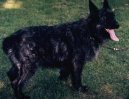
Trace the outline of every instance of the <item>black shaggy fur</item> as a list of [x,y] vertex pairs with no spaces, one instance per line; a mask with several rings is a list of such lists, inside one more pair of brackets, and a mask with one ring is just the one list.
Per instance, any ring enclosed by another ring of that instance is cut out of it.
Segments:
[[107,32],[106,32],[105,28],[111,29],[115,29],[119,27],[118,23],[116,22],[115,17],[108,4],[107,0],[104,0],[104,4],[103,8],[99,10],[93,3],[89,0],[90,14],[87,19],[79,19],[81,20],[75,22],[58,25],[52,26],[36,26],[24,28],[19,30],[10,36],[4,39],[3,44],[3,50],[8,56],[12,64],[12,68],[7,73],[9,78],[11,82],[12,87],[17,98],[18,99],[29,99],[29,96],[25,96],[22,92],[22,88],[25,83],[26,80],[32,76],[33,76],[37,68],[41,65],[44,67],[59,67],[60,69],[60,74],[59,78],[62,80],[66,80],[70,75],[73,87],[73,88],[79,91],[86,91],[87,87],[83,86],[81,82],[81,75],[83,67],[85,63],[86,62],[92,59],[96,56],[96,52],[99,50],[99,46],[106,40],[111,38]]

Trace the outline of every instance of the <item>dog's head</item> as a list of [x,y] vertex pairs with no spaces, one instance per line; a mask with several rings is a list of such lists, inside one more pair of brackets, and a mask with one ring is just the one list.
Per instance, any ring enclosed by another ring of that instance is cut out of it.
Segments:
[[99,32],[101,34],[97,34],[101,37],[99,38],[107,39],[109,38],[114,41],[119,41],[118,37],[116,35],[114,30],[119,28],[119,25],[115,18],[115,14],[114,13],[110,7],[107,0],[104,0],[103,5],[103,6],[100,10],[90,1],[92,0],[89,0],[90,15],[94,17],[95,19],[96,17],[97,23],[96,28]]

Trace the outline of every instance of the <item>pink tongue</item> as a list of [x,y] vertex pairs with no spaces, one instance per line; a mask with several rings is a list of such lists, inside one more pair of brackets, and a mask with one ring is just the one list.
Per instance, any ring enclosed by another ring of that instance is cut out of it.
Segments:
[[119,41],[119,38],[115,35],[115,31],[112,29],[106,29],[106,31],[110,34],[110,38],[114,41]]

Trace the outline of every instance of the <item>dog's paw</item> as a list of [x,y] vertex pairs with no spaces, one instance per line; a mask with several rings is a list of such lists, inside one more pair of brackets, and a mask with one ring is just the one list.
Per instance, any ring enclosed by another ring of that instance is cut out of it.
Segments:
[[97,92],[95,92],[91,90],[90,89],[89,87],[85,86],[81,86],[78,91],[84,93],[88,95],[97,95]]
[[88,91],[90,89],[86,86],[82,86],[78,87],[72,86],[72,87],[74,91],[83,92],[83,93]]
[[93,99],[95,99],[98,94],[98,93],[91,90],[90,89],[89,87],[85,86],[80,86],[79,88],[71,87],[74,89],[72,90],[78,93],[84,94],[85,96],[89,96]]
[[78,90],[79,92],[83,92],[84,93],[89,91],[91,89],[89,87],[85,86],[81,86]]

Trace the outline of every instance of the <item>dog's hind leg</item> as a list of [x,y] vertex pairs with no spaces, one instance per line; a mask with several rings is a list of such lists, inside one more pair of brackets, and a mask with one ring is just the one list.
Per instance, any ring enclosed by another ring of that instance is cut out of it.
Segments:
[[18,81],[17,88],[19,88],[18,93],[19,97],[18,95],[18,99],[20,96],[20,99],[30,99],[29,96],[26,96],[22,93],[22,89],[26,81],[35,74],[36,69],[37,69],[35,64],[30,64],[32,65],[25,64],[22,69],[21,71],[23,72],[21,74]]
[[[11,81],[12,88],[14,89],[14,92],[17,98],[20,99],[30,99],[30,97],[29,96],[25,96],[22,91],[22,89],[26,81],[32,76],[33,76],[36,70],[35,66],[36,67],[35,65],[30,65],[32,66],[29,65],[28,67],[28,64],[24,64],[26,65],[22,65],[24,66],[19,70],[15,67],[14,66],[10,69],[8,73],[7,73],[9,78]],[[31,67],[33,68],[28,68]]]
[[[15,95],[18,99],[22,99],[19,97],[21,97],[19,91],[21,89],[18,88],[18,84],[20,76],[20,72],[22,71],[18,70],[18,69],[14,64],[13,66],[7,73],[8,76],[11,82],[11,85],[14,91]],[[23,97],[23,99],[24,99],[24,98]]]
[[7,73],[8,76],[11,82],[12,87],[14,91],[15,95],[17,98],[18,99],[30,99],[29,96],[25,96],[22,92],[22,89],[24,85],[28,78],[30,78],[35,72],[37,68],[37,67],[35,63],[36,62],[31,62],[26,60],[26,62],[21,62],[15,57],[15,53],[13,53],[13,50],[10,54],[9,52],[9,57],[13,65],[13,66]]
[[15,81],[18,76],[18,68],[15,66],[13,66],[7,73],[8,76],[11,82]]

